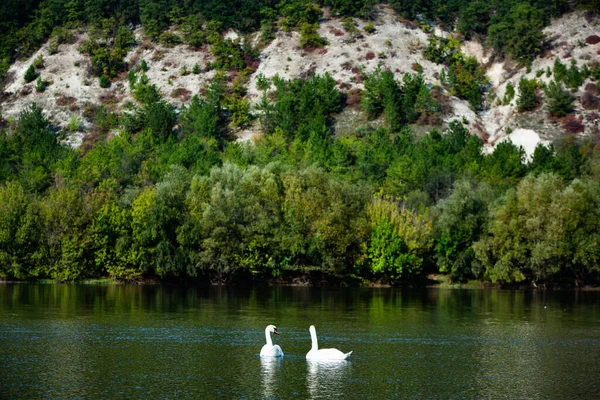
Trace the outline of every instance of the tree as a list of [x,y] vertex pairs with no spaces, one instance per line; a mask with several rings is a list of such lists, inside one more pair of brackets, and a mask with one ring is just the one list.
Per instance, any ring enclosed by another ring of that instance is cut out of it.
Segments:
[[83,199],[78,190],[66,187],[51,188],[47,196],[43,198],[40,207],[40,211],[43,227],[42,234],[43,242],[40,249],[41,255],[39,262],[43,269],[44,275],[60,281],[69,281],[97,274],[94,270],[90,253],[92,239],[89,229],[91,215],[86,212]]
[[528,63],[541,51],[543,42],[545,39],[542,29],[545,24],[545,19],[543,13],[538,9],[526,3],[518,3],[511,8],[509,13],[504,18],[498,17],[499,21],[491,25],[488,30],[488,41],[497,53],[502,54],[507,53],[514,59],[522,63]]
[[33,65],[30,65],[28,69],[26,71],[24,77],[25,82],[28,83],[29,83],[36,79],[37,75],[38,75]]
[[[374,71],[365,77],[364,83],[365,87],[360,104],[367,113],[368,117],[372,119],[376,118],[383,113],[389,128],[395,131],[399,130],[402,124],[406,122],[405,114],[402,109],[403,99],[403,93],[399,84],[395,81],[393,73],[389,71],[382,71],[379,67]],[[414,113],[414,99],[412,103],[408,102]],[[413,96],[417,96],[420,86],[419,84]],[[407,78],[410,84],[413,81]]]
[[570,268],[575,269],[577,278],[581,277],[581,272],[596,268],[596,260],[600,259],[600,243],[598,237],[597,207],[598,201],[597,183],[584,183],[580,181],[573,181],[569,187],[565,187],[564,181],[556,175],[542,174],[536,177],[531,175],[523,179],[514,190],[509,191],[499,206],[493,211],[488,236],[473,245],[478,259],[486,269],[484,274],[493,281],[512,282],[530,278],[539,283],[547,282],[562,273],[568,273]]
[[360,247],[367,235],[364,214],[364,208],[369,196],[368,189],[360,184],[352,184],[326,174],[322,169],[313,167],[297,171],[291,171],[281,176],[285,195],[283,204],[284,218],[284,229],[282,237],[282,249],[290,258],[290,263],[333,274],[347,274],[355,272],[354,268],[360,255]]
[[551,114],[556,117],[563,117],[572,112],[573,110],[573,104],[574,100],[570,93],[564,89],[561,83],[554,80],[547,85],[545,92],[547,99],[547,108],[550,113]]
[[496,145],[492,154],[487,156],[484,162],[484,174],[491,183],[497,184],[502,182],[510,187],[515,185],[526,173],[526,167],[524,163],[525,153],[522,147],[518,147],[509,141],[503,141]]
[[0,186],[0,277],[7,278],[25,279],[40,276],[41,272],[38,260],[40,244],[40,223],[37,210],[37,203],[34,198],[28,195],[20,184],[16,182],[8,182]]
[[118,182],[113,179],[106,179],[93,193],[99,204],[92,223],[92,234],[94,250],[94,263],[96,268],[106,273],[111,277],[121,280],[133,280],[141,277],[142,271],[136,262],[134,254],[131,250],[133,238],[132,239],[131,208],[119,203]]
[[367,211],[371,227],[371,232],[367,255],[370,260],[370,271],[377,277],[394,280],[412,277],[416,277],[422,271],[423,259],[432,245],[432,225],[425,217],[399,206],[395,201],[380,198],[374,200],[370,205]]
[[193,277],[200,272],[205,272],[215,281],[223,282],[228,281],[237,275],[269,276],[283,259],[277,244],[281,240],[282,220],[280,179],[269,167],[261,168],[254,166],[247,169],[242,169],[232,164],[228,163],[220,167],[214,168],[208,176],[197,176],[192,179],[191,187],[186,202],[190,215],[189,221],[180,232],[179,241],[189,253],[192,263],[187,272]]
[[538,85],[535,79],[530,80],[525,78],[521,78],[518,85],[519,92],[517,100],[517,108],[519,112],[522,112],[534,110],[538,104],[538,100],[536,92]]
[[489,3],[477,0],[469,4],[461,9],[458,20],[457,29],[460,32],[469,37],[473,34],[486,35],[490,19],[490,5]]
[[144,117],[144,125],[147,129],[151,129],[152,133],[157,137],[163,140],[168,139],[176,122],[176,118],[175,111],[171,105],[163,100],[145,105],[142,110],[142,113]]
[[435,256],[440,272],[449,274],[454,280],[463,280],[469,278],[480,278],[482,271],[478,270],[472,243],[479,240],[484,231],[488,218],[488,209],[492,193],[490,189],[484,184],[479,187],[465,179],[455,183],[452,193],[449,197],[438,203],[437,207],[440,213],[440,217],[435,224],[436,235]]

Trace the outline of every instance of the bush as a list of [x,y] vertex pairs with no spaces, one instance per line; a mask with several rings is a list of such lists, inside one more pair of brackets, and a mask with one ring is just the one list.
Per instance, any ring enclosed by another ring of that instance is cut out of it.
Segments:
[[173,47],[176,45],[183,43],[182,39],[177,35],[171,32],[166,31],[162,33],[159,37],[159,41],[167,47]]
[[99,84],[101,88],[106,88],[110,87],[111,83],[109,79],[104,75],[101,75],[99,79]]
[[32,66],[36,69],[43,69],[44,67],[44,62],[43,55],[40,54],[38,57],[36,57],[32,63]]
[[48,83],[40,77],[37,78],[37,79],[35,88],[36,92],[44,92],[46,89],[48,85]]
[[147,72],[149,69],[149,67],[145,59],[142,59],[140,65],[140,70],[144,72]]
[[29,65],[31,66],[26,70],[24,77],[25,82],[28,83],[29,83],[36,79],[37,75],[38,75],[33,65]]
[[79,130],[81,124],[79,120],[75,114],[71,115],[69,119],[67,128],[70,132],[74,132]]
[[321,48],[328,44],[328,41],[324,38],[318,35],[317,31],[318,27],[318,23],[312,24],[304,23],[301,27],[301,33],[300,46],[304,48]]
[[506,88],[505,97],[504,95],[503,104],[508,106],[513,99],[515,94],[515,90],[514,87],[511,82],[508,82]]

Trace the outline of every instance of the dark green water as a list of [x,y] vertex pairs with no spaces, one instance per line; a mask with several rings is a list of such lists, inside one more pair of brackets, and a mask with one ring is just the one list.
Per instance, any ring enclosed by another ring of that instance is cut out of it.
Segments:
[[[325,399],[450,398],[591,399],[600,394],[600,292],[532,292],[489,290],[433,290],[276,288],[258,290],[226,288],[182,288],[159,286],[0,284],[0,399],[77,398],[211,399],[216,397],[231,398]],[[316,325],[321,347],[335,347],[343,351],[354,351],[349,362],[330,364],[308,364],[304,356],[310,347],[309,324]],[[265,362],[257,356],[264,341],[264,327],[273,322],[282,334],[274,339],[286,354],[282,360]]]

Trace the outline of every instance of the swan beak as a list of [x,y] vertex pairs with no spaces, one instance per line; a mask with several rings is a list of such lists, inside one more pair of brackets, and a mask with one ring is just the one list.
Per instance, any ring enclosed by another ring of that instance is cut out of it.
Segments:
[[275,333],[273,334],[279,335],[279,334],[276,328],[274,328],[273,332]]

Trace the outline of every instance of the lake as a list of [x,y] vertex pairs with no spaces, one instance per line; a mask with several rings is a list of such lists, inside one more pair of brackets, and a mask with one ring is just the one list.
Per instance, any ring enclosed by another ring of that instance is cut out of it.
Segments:
[[[390,399],[511,398],[589,399],[600,394],[600,292],[413,289],[356,289],[289,287],[246,289],[227,287],[196,287],[20,283],[0,285],[0,399],[64,398],[207,399],[219,397],[242,399]],[[348,361],[333,363],[310,363],[304,358],[311,345],[308,327],[315,324],[321,346],[354,352]],[[265,342],[264,328],[275,323],[281,335],[273,337],[286,355],[280,360],[261,360],[258,353]]]

